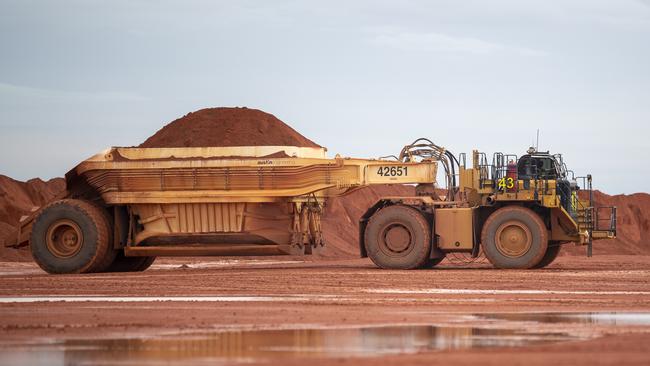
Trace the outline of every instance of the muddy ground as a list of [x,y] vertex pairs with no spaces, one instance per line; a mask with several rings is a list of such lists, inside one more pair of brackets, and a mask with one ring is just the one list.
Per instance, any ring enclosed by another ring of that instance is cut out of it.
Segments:
[[[199,333],[237,329],[281,329],[409,324],[468,325],[478,327],[495,325],[470,315],[492,313],[585,312],[650,312],[650,256],[603,256],[590,258],[562,256],[548,269],[531,271],[495,270],[484,264],[461,268],[447,264],[432,270],[400,271],[376,269],[368,260],[306,261],[276,257],[263,260],[211,258],[160,260],[145,273],[126,273],[51,276],[43,273],[33,263],[0,263],[0,352],[16,345],[68,339],[143,337],[181,333]],[[536,365],[549,363],[578,365],[621,364],[650,364],[650,324],[546,324],[527,322],[507,326],[536,327],[541,331],[568,332],[579,335],[580,340],[514,348],[483,348],[357,358],[344,357],[310,358],[311,364],[438,364],[463,363]],[[273,362],[284,364],[303,364],[300,358]],[[142,297],[128,302],[116,302],[120,297]],[[265,362],[262,358],[246,362]],[[39,300],[74,300],[68,302]]]

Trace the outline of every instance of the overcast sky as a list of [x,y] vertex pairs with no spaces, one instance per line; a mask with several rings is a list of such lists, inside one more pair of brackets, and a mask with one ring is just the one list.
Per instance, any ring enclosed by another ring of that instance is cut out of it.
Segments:
[[397,153],[403,145],[422,135],[458,154],[477,148],[490,154],[496,151],[523,154],[540,128],[540,149],[564,153],[567,164],[579,174],[593,173],[595,186],[611,193],[650,192],[648,141],[650,137],[650,0],[526,1],[279,1],[118,1],[58,1],[0,0],[0,173],[19,179],[59,177],[80,161],[107,147],[137,145],[165,124],[195,109],[218,106],[248,106],[272,113],[308,137],[329,148],[330,155],[373,157]]

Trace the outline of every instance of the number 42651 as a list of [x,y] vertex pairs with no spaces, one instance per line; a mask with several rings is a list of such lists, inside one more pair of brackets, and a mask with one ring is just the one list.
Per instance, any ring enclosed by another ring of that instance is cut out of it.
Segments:
[[407,176],[408,174],[408,167],[404,166],[405,167],[399,166],[379,166],[378,169],[377,174],[380,176],[388,177],[392,177]]

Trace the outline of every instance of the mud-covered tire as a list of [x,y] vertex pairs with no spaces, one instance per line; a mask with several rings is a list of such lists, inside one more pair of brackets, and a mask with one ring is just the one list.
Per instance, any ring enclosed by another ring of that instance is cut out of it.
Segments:
[[54,202],[44,208],[35,219],[32,229],[30,240],[30,246],[33,258],[40,267],[47,272],[52,274],[100,272],[109,267],[115,256],[115,251],[112,247],[112,233],[110,220],[108,214],[101,208],[87,201],[72,199],[66,199]]
[[541,218],[533,211],[527,208],[519,206],[508,206],[499,209],[490,215],[484,224],[481,235],[481,240],[484,252],[489,261],[497,268],[524,269],[533,268],[540,263],[547,251],[548,243],[548,233],[545,225]]
[[445,258],[446,257],[442,257],[440,258],[428,258],[420,268],[423,269],[429,269],[434,267],[441,263]]
[[140,272],[145,270],[149,268],[154,262],[156,258],[155,256],[137,257],[128,257],[124,255],[123,251],[119,251],[116,256],[112,264],[108,267],[107,272]]
[[544,268],[550,265],[558,256],[561,250],[561,246],[560,244],[556,244],[552,245],[549,244],[549,245],[545,254],[541,261],[536,265],[535,264],[534,268],[538,269],[540,268]]
[[375,213],[368,222],[364,235],[365,246],[368,256],[378,267],[390,269],[414,269],[422,267],[429,257],[431,244],[430,227],[424,216],[416,210],[409,207],[396,205],[384,208]]

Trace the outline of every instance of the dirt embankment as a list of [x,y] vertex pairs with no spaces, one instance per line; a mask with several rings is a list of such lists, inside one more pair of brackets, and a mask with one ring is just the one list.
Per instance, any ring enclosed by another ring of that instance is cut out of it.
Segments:
[[25,250],[18,251],[11,249],[5,249],[2,244],[5,238],[14,233],[21,217],[31,212],[31,208],[42,206],[48,202],[65,189],[65,182],[63,178],[55,178],[48,181],[44,181],[38,178],[32,179],[26,182],[21,182],[5,176],[0,175],[0,259],[9,260],[25,260],[30,259],[29,254]]
[[[209,108],[196,111],[171,122],[146,140],[140,147],[191,147],[214,146],[247,146],[282,145],[308,147],[321,147],[272,115],[256,109],[240,108]],[[323,226],[327,247],[322,256],[334,258],[356,257],[358,253],[358,219],[381,196],[414,195],[414,190],[412,186],[387,185],[366,187],[341,197],[332,198],[328,201],[323,219]],[[598,205],[618,206],[618,239],[595,242],[594,254],[650,254],[650,195],[645,193],[611,196],[595,191],[595,200]],[[29,212],[33,206],[42,206],[65,187],[64,179],[58,178],[45,182],[37,178],[24,183],[0,175],[0,241],[13,231],[21,216]],[[0,249],[0,259],[14,259],[26,257],[13,250]],[[565,246],[564,254],[583,254],[585,249],[581,247]]]

